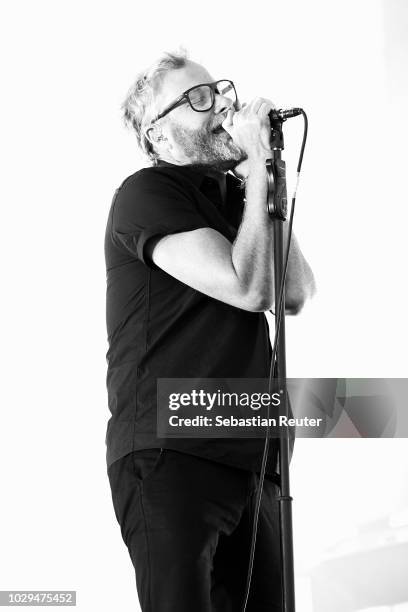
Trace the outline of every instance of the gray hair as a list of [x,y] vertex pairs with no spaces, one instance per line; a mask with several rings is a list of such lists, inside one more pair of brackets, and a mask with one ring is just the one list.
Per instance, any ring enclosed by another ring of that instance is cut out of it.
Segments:
[[122,106],[124,120],[126,125],[135,130],[138,145],[141,150],[153,164],[157,163],[157,154],[154,150],[152,144],[146,135],[145,127],[149,124],[152,119],[153,103],[155,94],[164,74],[169,71],[181,68],[185,66],[187,59],[187,53],[183,48],[178,51],[171,53],[165,53],[154,62],[150,67],[139,74],[134,83],[130,89]]

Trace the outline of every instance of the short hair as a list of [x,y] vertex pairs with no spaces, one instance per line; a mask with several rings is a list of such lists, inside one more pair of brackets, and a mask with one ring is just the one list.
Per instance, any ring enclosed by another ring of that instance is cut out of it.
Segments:
[[184,67],[188,58],[187,53],[183,48],[176,52],[166,52],[160,57],[148,68],[139,74],[129,91],[122,105],[123,115],[126,126],[135,129],[138,146],[144,154],[153,164],[157,163],[158,156],[146,134],[145,127],[149,124],[152,119],[152,114],[154,97],[157,92],[157,88],[160,84],[164,74],[170,71]]

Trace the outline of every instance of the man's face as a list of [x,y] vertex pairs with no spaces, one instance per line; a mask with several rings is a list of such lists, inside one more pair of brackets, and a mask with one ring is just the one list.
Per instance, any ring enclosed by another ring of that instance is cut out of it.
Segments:
[[[160,153],[160,157],[173,163],[201,165],[226,170],[233,168],[246,157],[225,130],[214,132],[226,118],[227,112],[231,105],[231,100],[216,93],[214,107],[208,111],[198,113],[192,109],[188,102],[174,109],[158,121],[166,139],[164,148]],[[214,82],[214,78],[202,66],[188,60],[186,66],[166,73],[161,84],[160,91],[156,99],[156,108],[158,114],[162,111],[185,91],[195,85]]]

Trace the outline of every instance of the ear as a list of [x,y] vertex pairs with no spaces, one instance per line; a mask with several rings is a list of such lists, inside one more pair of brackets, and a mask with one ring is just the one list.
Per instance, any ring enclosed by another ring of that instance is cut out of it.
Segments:
[[148,128],[145,133],[146,137],[151,143],[153,145],[154,145],[161,141],[166,140],[162,133],[161,127],[157,124],[154,124]]

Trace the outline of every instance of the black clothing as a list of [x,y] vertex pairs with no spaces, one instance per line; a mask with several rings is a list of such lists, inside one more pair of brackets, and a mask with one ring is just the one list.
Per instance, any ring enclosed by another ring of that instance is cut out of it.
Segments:
[[[108,471],[116,517],[136,571],[136,582],[142,612],[241,612],[246,583],[256,487],[259,477],[254,473],[171,450],[152,449],[128,454],[112,464]],[[272,481],[265,479],[260,511],[253,574],[247,612],[282,612],[281,593],[278,487]]]
[[[226,175],[226,198],[224,202],[216,181],[191,167],[163,164],[143,169],[126,179],[118,191],[110,209],[105,238],[105,250],[107,274],[107,328],[109,345],[107,382],[109,407],[112,414],[106,436],[108,466],[130,452],[150,448],[168,448],[207,458],[229,465],[256,471],[260,469],[264,439],[181,439],[156,437],[156,383],[158,378],[267,378],[269,374],[270,346],[267,321],[264,314],[245,311],[207,296],[180,282],[157,267],[148,257],[150,240],[169,234],[209,227],[219,231],[230,241],[234,241],[241,219],[243,207],[243,192],[232,175]],[[272,440],[267,471],[272,474],[276,466],[277,444]]]

